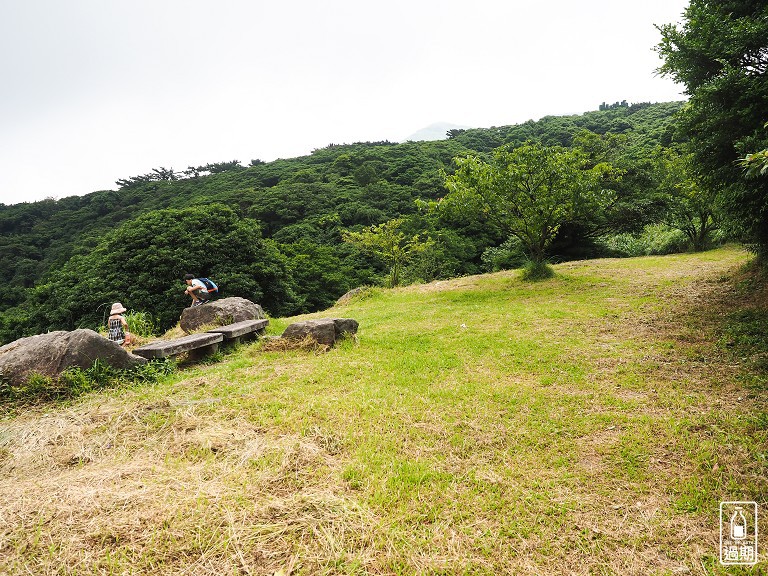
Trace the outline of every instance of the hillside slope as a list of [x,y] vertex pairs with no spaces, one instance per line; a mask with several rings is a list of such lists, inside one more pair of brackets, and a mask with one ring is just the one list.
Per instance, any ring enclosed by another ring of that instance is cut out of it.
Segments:
[[[411,265],[410,278],[429,280],[476,273],[490,269],[482,255],[508,239],[505,234],[470,214],[450,218],[427,212],[422,204],[445,196],[443,172],[453,172],[453,158],[477,152],[487,152],[503,144],[520,145],[528,140],[570,146],[584,129],[611,135],[605,143],[598,136],[590,145],[590,154],[612,163],[622,171],[611,230],[640,230],[644,224],[659,221],[661,206],[652,159],[657,148],[672,143],[676,113],[683,104],[674,102],[620,107],[572,116],[550,117],[513,126],[451,131],[450,139],[430,142],[374,142],[328,146],[303,157],[251,163],[247,168],[234,161],[176,170],[158,167],[148,174],[119,179],[119,189],[66,198],[0,207],[0,265],[7,288],[0,293],[0,344],[51,330],[97,327],[103,320],[98,308],[119,300],[129,309],[149,313],[163,330],[169,327],[166,311],[179,305],[178,291],[171,288],[187,272],[215,278],[228,295],[260,300],[273,316],[321,311],[354,286],[379,283],[386,273],[381,261],[343,242],[344,233],[404,217],[405,236],[428,235],[436,242]],[[267,241],[279,278],[257,278],[242,270],[241,249],[228,252],[229,241],[213,246],[210,238],[221,240],[233,226],[244,226],[259,233]],[[598,255],[597,248],[583,221],[577,226],[563,226],[550,254],[560,260]],[[151,283],[138,278],[148,267],[128,271],[116,281],[112,276],[123,267],[108,263],[112,242],[127,248],[132,259],[154,258]],[[272,298],[281,305],[272,307],[266,297],[278,283],[286,288]],[[232,211],[226,225],[219,225],[220,204]],[[187,248],[181,256],[168,254],[180,246]],[[177,210],[192,211],[197,215],[183,217]],[[103,264],[109,271],[92,275]],[[164,229],[147,228],[149,220]]]
[[[726,248],[706,253],[619,260],[598,260],[560,264],[554,281],[523,284],[515,271],[389,290],[374,290],[359,300],[314,316],[348,316],[360,320],[360,336],[325,354],[299,350],[267,353],[258,344],[244,347],[220,363],[188,369],[155,386],[116,390],[92,395],[68,406],[47,406],[4,419],[0,431],[0,573],[119,574],[333,574],[392,573],[637,574],[699,573],[701,566],[718,574],[718,501],[759,499],[767,491],[765,378],[716,344],[723,323],[739,300],[739,285],[731,278],[750,257],[738,248]],[[291,319],[274,319],[273,330],[279,332]]]

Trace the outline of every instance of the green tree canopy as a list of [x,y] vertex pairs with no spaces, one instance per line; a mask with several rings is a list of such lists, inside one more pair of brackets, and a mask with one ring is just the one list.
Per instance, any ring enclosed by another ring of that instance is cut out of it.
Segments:
[[345,232],[344,241],[353,245],[365,252],[382,259],[389,268],[389,276],[388,283],[390,287],[399,286],[403,268],[415,255],[420,253],[430,246],[431,241],[422,239],[417,235],[409,237],[400,229],[403,223],[403,219],[395,219],[379,225],[370,227],[358,232]]
[[[381,275],[386,263],[342,241],[342,229],[361,230],[395,219],[405,219],[400,231],[408,238],[427,234],[435,242],[404,269],[404,281],[478,273],[483,269],[483,252],[506,241],[507,233],[492,225],[483,213],[417,213],[417,202],[434,203],[446,193],[443,172],[453,173],[453,158],[469,154],[492,155],[492,149],[502,145],[519,146],[526,142],[583,147],[588,157],[587,167],[606,162],[618,169],[600,185],[614,191],[612,204],[602,212],[582,210],[557,229],[557,241],[549,246],[550,254],[564,259],[600,255],[596,237],[619,230],[636,231],[648,222],[657,222],[659,206],[649,164],[654,148],[674,142],[673,115],[683,103],[637,103],[626,105],[606,105],[605,110],[565,117],[551,116],[517,125],[453,131],[449,140],[399,143],[377,142],[331,145],[301,157],[242,165],[235,161],[190,166],[185,172],[163,167],[119,182],[119,189],[57,199],[0,207],[0,269],[5,273],[6,289],[0,296],[0,342],[53,328],[94,324],[97,318],[93,308],[111,299],[126,299],[123,280],[89,284],[89,274],[112,274],[102,268],[95,254],[117,233],[146,229],[140,239],[122,238],[155,267],[153,258],[171,250],[163,227],[174,229],[173,216],[162,216],[153,226],[153,211],[192,209],[206,211],[203,205],[226,205],[231,210],[232,226],[242,226],[247,238],[253,237],[267,270],[287,256],[286,270],[275,272],[276,284],[257,277],[256,284],[264,294],[261,302],[272,314],[292,314],[322,309],[349,288],[367,283]],[[224,294],[235,294],[233,287],[242,286],[242,296],[259,298],[250,272],[238,278],[242,270],[257,270],[260,264],[240,261],[238,251],[230,263],[228,248],[216,243],[230,232],[210,231],[198,236],[199,246],[213,246],[188,261],[182,260],[196,244],[184,228],[179,256],[186,271],[212,276],[223,284]],[[177,310],[186,303],[173,287],[174,304],[162,307],[154,303],[166,300],[165,289],[177,281],[175,272],[156,284],[157,293],[147,293],[127,303],[133,309]],[[749,147],[750,152],[764,148],[763,144]],[[110,260],[118,270],[123,262]],[[49,308],[37,311],[38,302]],[[147,220],[125,224],[139,217]],[[206,230],[205,216],[199,224]],[[588,141],[580,136],[589,131]]]
[[559,229],[565,222],[575,220],[582,214],[602,209],[609,201],[611,194],[599,185],[602,177],[611,170],[607,164],[599,164],[589,169],[585,168],[586,157],[581,151],[530,144],[516,149],[505,147],[497,149],[489,162],[470,156],[456,159],[457,168],[454,174],[446,177],[446,183],[449,193],[440,204],[440,209],[462,213],[480,213],[487,221],[500,229],[504,234],[518,238],[527,254],[535,263],[544,262],[549,247]]
[[768,3],[743,0],[716,1],[710,0],[690,0],[681,26],[669,25],[659,26],[663,40],[656,48],[665,61],[659,71],[683,84],[690,97],[690,102],[680,115],[681,129],[690,137],[697,169],[712,186],[723,190],[724,204],[747,241],[753,242],[763,254],[768,248],[768,182],[764,179],[745,179],[738,162],[745,154],[765,147],[768,142],[762,128],[768,113]]
[[668,226],[680,230],[686,235],[695,251],[700,251],[706,248],[712,232],[720,228],[721,218],[718,196],[716,192],[698,179],[692,167],[693,157],[690,153],[682,154],[670,149],[659,150],[656,158],[660,191],[666,196],[666,208],[664,221]]
[[[768,175],[768,148],[755,152],[749,153],[740,161],[740,165],[745,169],[747,176],[752,177],[764,176]],[[768,123],[766,123],[764,127],[768,130]]]
[[60,270],[35,289],[31,318],[33,327],[39,332],[54,328],[72,329],[79,326],[97,326],[102,320],[101,307],[118,300],[131,310],[149,312],[165,330],[176,323],[182,310],[189,302],[184,294],[183,275],[187,273],[214,278],[221,288],[223,296],[240,296],[261,304],[269,313],[278,314],[292,307],[293,287],[286,260],[272,241],[263,239],[256,221],[239,217],[229,208],[218,204],[177,210],[171,209],[150,212],[124,224],[103,238],[90,253],[74,257]]

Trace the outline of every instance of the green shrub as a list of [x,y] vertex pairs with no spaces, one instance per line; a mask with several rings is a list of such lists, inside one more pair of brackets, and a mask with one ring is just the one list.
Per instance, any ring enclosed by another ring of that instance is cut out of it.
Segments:
[[38,398],[44,401],[56,399],[58,396],[58,388],[51,378],[38,373],[32,373],[22,385],[18,386],[14,386],[6,380],[2,380],[2,391],[0,394],[0,398],[5,401],[16,401],[31,398]]
[[641,238],[645,251],[645,255],[663,255],[684,252],[690,248],[690,241],[682,231],[670,228],[662,224],[647,226],[644,230]]
[[42,402],[57,401],[75,398],[88,392],[108,387],[136,383],[153,383],[175,371],[176,365],[174,361],[166,359],[149,362],[131,370],[118,370],[97,359],[92,366],[86,369],[75,367],[67,369],[56,379],[36,373],[31,373],[22,385],[13,385],[6,379],[0,378],[0,402],[13,403]]
[[625,233],[602,238],[599,243],[610,255],[628,257],[652,255],[663,255],[684,252],[690,248],[690,241],[681,230],[674,229],[662,224],[647,225],[640,234],[633,234]]
[[54,384],[58,392],[57,398],[63,399],[68,398],[74,398],[91,391],[106,387],[119,382],[125,371],[118,370],[97,359],[92,366],[86,369],[75,367],[65,370]]
[[138,383],[155,383],[164,377],[174,373],[177,368],[176,360],[172,358],[165,358],[150,361],[143,365],[138,366],[131,371],[131,378]]
[[238,346],[231,347],[227,352],[220,350],[207,354],[203,357],[196,360],[196,363],[204,365],[211,365],[216,364],[224,360],[227,354],[235,351]]
[[481,257],[481,259],[484,269],[489,272],[495,272],[523,267],[527,261],[520,240],[513,236],[498,247],[490,247],[485,249]]
[[526,281],[539,281],[551,278],[555,275],[554,269],[546,262],[536,262],[530,261],[523,266],[522,275],[522,279]]
[[57,385],[60,391],[60,397],[76,397],[89,391],[94,388],[94,386],[86,370],[79,368],[70,368],[60,375]]
[[382,294],[383,290],[379,287],[369,286],[359,286],[353,294],[347,295],[342,303],[344,304],[359,303]]

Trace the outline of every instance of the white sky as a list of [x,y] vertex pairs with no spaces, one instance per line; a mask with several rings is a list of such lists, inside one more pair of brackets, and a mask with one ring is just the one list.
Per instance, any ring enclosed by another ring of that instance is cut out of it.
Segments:
[[548,115],[574,114],[597,109],[601,101],[657,102],[683,99],[681,87],[653,73],[661,63],[653,49],[660,37],[653,25],[679,21],[687,0],[549,0],[389,0],[375,3],[359,0],[0,0],[0,203],[9,204],[116,188],[114,180],[148,173],[158,166],[179,170],[211,162],[298,157],[330,144],[385,140],[400,141],[435,121],[483,128],[514,124]]

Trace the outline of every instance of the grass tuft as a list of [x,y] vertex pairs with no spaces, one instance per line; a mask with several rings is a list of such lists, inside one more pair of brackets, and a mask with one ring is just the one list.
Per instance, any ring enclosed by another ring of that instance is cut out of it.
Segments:
[[533,282],[547,280],[555,276],[555,272],[551,265],[546,262],[537,262],[529,261],[523,266],[521,276],[523,280]]

